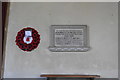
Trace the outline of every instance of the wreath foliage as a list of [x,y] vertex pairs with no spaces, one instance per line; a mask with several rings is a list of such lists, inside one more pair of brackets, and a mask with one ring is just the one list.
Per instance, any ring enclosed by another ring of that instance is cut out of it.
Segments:
[[[26,27],[28,28],[23,28],[23,29],[19,31],[16,37],[16,40],[15,41],[17,46],[24,51],[31,51],[35,49],[36,47],[37,49],[37,47],[40,42],[40,36],[36,30],[30,27]],[[25,31],[27,30],[31,30],[32,32],[32,37],[33,39],[31,43],[29,44],[25,43],[23,40],[23,39],[25,35]]]

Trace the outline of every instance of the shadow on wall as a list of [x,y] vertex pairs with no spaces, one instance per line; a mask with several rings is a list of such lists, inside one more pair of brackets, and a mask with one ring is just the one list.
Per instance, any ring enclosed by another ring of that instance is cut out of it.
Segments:
[[[120,2],[119,0],[118,7],[118,26],[120,26]],[[118,76],[120,80],[120,72],[119,74],[120,70],[120,66],[119,65],[118,68]],[[118,54],[120,52],[120,42],[119,42],[118,43]],[[120,54],[117,55],[119,56],[118,59],[118,64],[120,65],[120,60],[119,62],[120,56]],[[118,27],[118,34],[120,33],[120,27]],[[120,40],[120,35],[118,35],[118,40],[119,41]]]

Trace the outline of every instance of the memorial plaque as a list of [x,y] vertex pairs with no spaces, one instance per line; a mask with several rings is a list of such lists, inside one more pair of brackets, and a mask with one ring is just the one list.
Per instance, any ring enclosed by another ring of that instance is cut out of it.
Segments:
[[50,29],[51,29],[50,32],[50,39],[51,37],[50,41],[51,39],[50,43],[49,50],[55,52],[59,52],[57,51],[62,52],[74,52],[79,51],[77,52],[83,51],[87,51],[89,50],[88,43],[88,36],[87,29],[87,25],[52,25]]

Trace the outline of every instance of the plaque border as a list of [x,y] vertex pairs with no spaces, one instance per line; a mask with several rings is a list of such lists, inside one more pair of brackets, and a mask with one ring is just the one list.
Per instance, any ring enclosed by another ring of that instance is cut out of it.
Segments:
[[[85,52],[89,50],[90,49],[89,44],[88,40],[89,41],[88,37],[89,39],[88,32],[88,26],[86,25],[51,25],[50,28],[50,46],[48,48],[50,51],[55,52]],[[83,34],[84,42],[84,46],[55,46],[55,35],[54,37],[55,33],[54,35],[55,29],[83,29],[83,32],[84,36]]]

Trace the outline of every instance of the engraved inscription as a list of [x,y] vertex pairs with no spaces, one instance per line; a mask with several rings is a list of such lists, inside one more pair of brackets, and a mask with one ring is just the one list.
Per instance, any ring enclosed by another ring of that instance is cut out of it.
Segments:
[[55,29],[55,46],[84,46],[84,42],[83,33],[83,29]]

